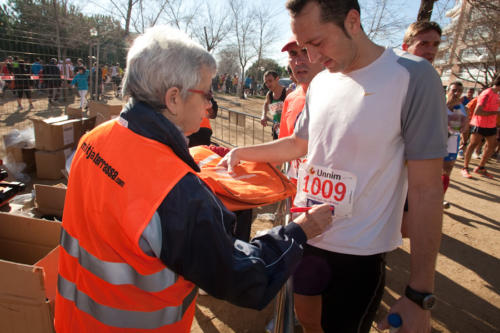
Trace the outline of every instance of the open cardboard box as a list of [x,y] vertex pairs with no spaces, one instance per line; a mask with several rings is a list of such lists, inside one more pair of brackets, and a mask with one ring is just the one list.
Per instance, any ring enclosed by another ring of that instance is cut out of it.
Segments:
[[72,119],[65,115],[63,116],[45,119],[40,117],[30,117],[34,125],[35,139],[35,147],[37,150],[50,151],[54,151],[69,147],[75,146],[83,134],[94,127],[95,121],[94,117],[86,118],[80,118]]
[[61,231],[61,223],[0,212],[0,320],[2,333],[16,333],[20,332],[41,333],[54,333],[53,318],[57,279],[57,270],[59,249],[58,245]]
[[94,101],[89,101],[89,118],[96,117],[95,126],[97,126],[102,123],[114,118],[118,117],[120,113],[123,108],[123,105],[118,105],[106,104]]

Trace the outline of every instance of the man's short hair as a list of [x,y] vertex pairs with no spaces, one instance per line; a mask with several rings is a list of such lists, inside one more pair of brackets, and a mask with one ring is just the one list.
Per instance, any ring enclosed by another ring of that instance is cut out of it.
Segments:
[[269,75],[272,75],[274,79],[275,77],[275,80],[278,76],[279,77],[278,73],[275,71],[270,70],[265,72],[263,77],[265,78],[266,77]]
[[411,24],[410,24],[405,33],[404,37],[403,42],[408,45],[412,45],[414,37],[421,33],[427,32],[432,30],[437,32],[441,38],[442,32],[441,28],[438,23],[430,21],[418,21]]
[[344,22],[347,15],[351,9],[357,10],[361,14],[360,8],[358,0],[288,0],[286,4],[286,8],[290,11],[292,17],[298,15],[309,2],[315,2],[319,5],[321,13],[321,19],[323,23],[329,22],[333,23],[341,28],[348,37],[347,32],[345,29]]
[[450,83],[448,87],[448,90],[450,90],[453,85],[460,87],[464,88],[463,87],[463,83],[460,81],[455,81],[451,83]]

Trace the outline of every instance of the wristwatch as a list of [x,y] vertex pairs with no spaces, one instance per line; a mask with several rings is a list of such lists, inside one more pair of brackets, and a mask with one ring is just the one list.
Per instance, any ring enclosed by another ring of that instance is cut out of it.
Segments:
[[409,286],[407,286],[405,292],[405,296],[425,310],[430,310],[434,308],[436,301],[436,297],[434,294],[430,293],[423,293],[415,290]]

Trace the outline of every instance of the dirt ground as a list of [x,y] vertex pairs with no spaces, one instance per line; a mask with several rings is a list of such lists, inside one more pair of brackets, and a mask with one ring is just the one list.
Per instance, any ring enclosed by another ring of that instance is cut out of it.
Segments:
[[[493,332],[500,332],[500,259],[500,163],[491,159],[488,165],[489,170],[496,177],[492,180],[476,175],[471,179],[462,178],[459,172],[463,162],[459,160],[454,169],[446,198],[451,204],[451,208],[444,211],[442,244],[437,263],[436,288],[438,303],[433,313],[432,332],[488,333]],[[192,333],[236,332],[260,333],[273,315],[273,303],[261,312],[240,308],[208,296],[199,296]],[[386,315],[390,305],[401,295],[409,275],[409,242],[405,240],[402,246],[387,256],[387,280],[384,297],[378,313],[378,318],[382,318]],[[18,128],[29,122],[28,118],[33,115],[50,117],[62,114],[64,105],[48,108],[46,99],[35,99],[35,109],[30,111],[16,111],[15,100],[5,96],[0,99],[0,134],[4,134],[13,128]],[[245,101],[229,96],[219,96],[219,104],[234,109],[260,115],[263,99],[251,98]],[[272,227],[271,222],[256,219],[251,232]],[[273,206],[256,209],[254,215],[275,211]],[[110,99],[110,103],[120,103],[120,100]],[[472,160],[472,166],[476,166],[479,160]],[[373,327],[371,333],[380,331]],[[295,332],[302,332],[298,326]]]

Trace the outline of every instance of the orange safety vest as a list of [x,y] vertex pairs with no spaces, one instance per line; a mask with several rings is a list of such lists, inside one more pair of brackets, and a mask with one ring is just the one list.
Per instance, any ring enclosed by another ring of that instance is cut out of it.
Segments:
[[58,283],[55,310],[55,325],[57,333],[72,332],[145,332],[189,332],[194,315],[197,289],[193,283],[174,273],[159,258],[146,255],[139,245],[140,238],[164,198],[182,177],[193,170],[174,154],[170,148],[156,141],[140,136],[122,125],[126,120],[119,118],[103,124],[84,136],[79,143],[72,165],[66,197],[63,218]]
[[200,128],[207,128],[211,129],[210,119],[208,117],[204,116],[200,124]]

